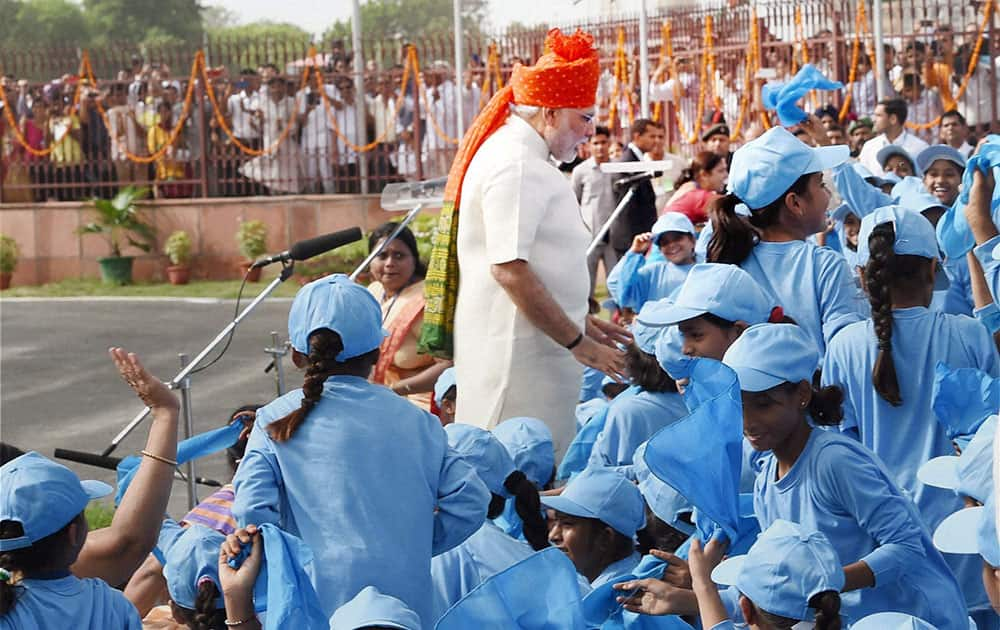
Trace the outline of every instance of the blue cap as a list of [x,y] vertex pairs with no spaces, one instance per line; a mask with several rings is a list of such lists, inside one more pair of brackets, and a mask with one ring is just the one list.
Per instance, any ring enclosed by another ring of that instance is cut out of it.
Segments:
[[923,620],[905,613],[895,612],[881,612],[862,618],[852,625],[851,630],[937,630],[935,626]]
[[958,168],[960,172],[965,170],[966,163],[966,159],[959,151],[948,145],[944,144],[935,144],[924,149],[917,155],[916,160],[917,168],[922,172],[926,172],[933,163],[938,160],[945,160],[954,163]]
[[662,369],[675,380],[689,377],[693,358],[683,354],[683,338],[678,326],[669,326],[657,340],[655,348],[655,356]]
[[802,142],[782,127],[773,127],[758,138],[745,144],[734,153],[728,179],[728,189],[752,209],[765,208],[787,192],[796,181],[804,175],[829,169],[846,161],[850,155],[849,147],[842,145],[812,148]]
[[887,162],[892,156],[901,156],[908,160],[913,166],[914,171],[919,175],[920,172],[913,157],[902,146],[890,144],[880,149],[876,155],[876,158],[880,166],[884,169]]
[[845,88],[842,83],[828,79],[820,70],[811,64],[806,63],[788,82],[770,82],[761,87],[761,102],[766,109],[775,110],[782,126],[788,127],[801,123],[807,119],[807,113],[798,106],[799,101],[812,90],[837,90]]
[[894,175],[894,180],[891,180],[886,177],[880,177],[875,175],[860,162],[851,162],[850,167],[867,183],[873,186],[881,188],[883,185],[896,183],[900,179]]
[[959,456],[944,456],[936,457],[924,463],[918,471],[917,479],[926,485],[953,490],[962,496],[970,497],[981,503],[985,502],[987,498],[993,491],[993,443],[996,432],[997,416],[993,415],[984,422]]
[[845,201],[827,213],[833,221],[843,221],[850,214],[856,214],[850,206]]
[[669,211],[665,213],[658,218],[651,228],[651,232],[653,236],[653,244],[658,243],[659,237],[663,234],[669,232],[677,232],[690,234],[693,238],[697,235],[694,225],[687,216],[681,213]]
[[[655,354],[655,348],[657,340],[663,333],[665,329],[662,325],[649,324],[649,319],[648,315],[655,312],[660,307],[660,303],[668,301],[671,302],[670,298],[665,298],[655,301],[647,301],[642,307],[636,317],[631,326],[631,330],[633,337],[635,343],[640,350],[648,354]],[[647,313],[647,317],[643,317],[643,313]]]
[[806,530],[799,525],[779,518],[765,531],[761,533],[746,555],[728,558],[712,571],[712,580],[718,584],[734,586],[760,609],[772,614],[799,620],[813,619],[814,615],[808,604],[810,598],[824,591],[841,592],[845,582],[845,575],[838,555],[824,534]]
[[645,527],[645,516],[643,499],[637,487],[623,475],[611,469],[594,469],[588,468],[572,479],[560,496],[541,496],[541,503],[545,506],[563,513],[579,517],[597,519],[629,538],[634,537],[637,531]]
[[191,524],[180,534],[164,552],[165,562],[163,572],[171,599],[180,606],[189,609],[195,609],[199,586],[205,580],[212,582],[220,592],[215,602],[217,610],[225,607],[218,571],[220,548],[226,537],[220,533],[203,525]]
[[962,509],[946,517],[934,531],[933,542],[936,548],[944,553],[967,555],[979,554],[990,567],[1000,568],[1000,542],[997,535],[995,501],[995,494],[991,494],[984,505]]
[[0,469],[0,521],[8,520],[20,523],[25,534],[15,538],[0,539],[0,551],[9,551],[28,547],[40,540],[57,532],[74,520],[85,508],[90,500],[110,495],[113,490],[108,484],[93,480],[81,481],[69,468],[48,459],[36,452],[28,452],[4,464]]
[[654,515],[665,523],[687,535],[694,534],[695,528],[693,524],[680,518],[682,514],[689,514],[694,510],[688,500],[668,484],[662,481],[652,474],[645,461],[645,452],[648,442],[644,442],[636,449],[633,459],[633,470],[637,480],[639,491]]
[[922,212],[929,209],[938,207],[947,208],[940,200],[932,195],[926,188],[921,178],[912,176],[908,176],[896,183],[891,192],[892,196],[897,199],[896,204],[906,209],[916,212]]
[[769,319],[774,303],[747,272],[735,265],[712,263],[701,263],[693,266],[681,287],[673,297],[673,302],[662,300],[646,304],[636,319],[644,324],[654,326],[664,326],[678,323],[709,313],[731,322],[742,321],[752,324],[765,322]]
[[515,469],[515,464],[504,446],[488,431],[468,424],[453,423],[444,427],[449,447],[465,460],[476,472],[480,478],[492,493],[505,497],[511,496],[504,486],[504,482]]
[[885,206],[876,210],[862,219],[859,232],[857,252],[857,265],[862,266],[866,265],[870,257],[869,246],[869,239],[875,227],[885,223],[893,223],[895,237],[893,250],[898,255],[913,255],[938,260],[939,253],[935,230],[930,221],[918,212],[914,212],[900,206]]
[[345,348],[334,358],[340,363],[379,348],[387,333],[382,327],[382,310],[372,294],[343,274],[333,274],[306,284],[296,294],[289,313],[288,324],[289,338],[294,349],[303,354],[309,354],[309,336],[317,330],[326,328],[336,332],[341,338]]
[[454,367],[449,367],[440,374],[437,379],[434,386],[434,402],[440,407],[445,396],[451,388],[457,386],[456,379],[456,375]]
[[961,444],[964,449],[983,421],[1000,407],[1000,378],[993,378],[988,374],[974,368],[962,368],[952,369],[940,361],[936,364],[932,392],[932,405],[936,418],[946,431],[948,438]]
[[399,599],[383,594],[375,586],[368,586],[363,589],[351,600],[336,610],[329,620],[329,630],[356,630],[369,627],[390,628],[401,630],[421,630],[421,623],[418,615]]
[[736,372],[741,390],[751,392],[765,391],[786,382],[795,383],[802,381],[811,382],[821,355],[806,330],[794,324],[767,324],[750,326],[727,350],[722,362]]
[[492,430],[494,436],[505,447],[512,458],[517,469],[522,471],[536,487],[542,488],[551,480],[555,464],[555,455],[552,435],[550,430],[544,422],[536,418],[526,417],[517,417],[503,421]]

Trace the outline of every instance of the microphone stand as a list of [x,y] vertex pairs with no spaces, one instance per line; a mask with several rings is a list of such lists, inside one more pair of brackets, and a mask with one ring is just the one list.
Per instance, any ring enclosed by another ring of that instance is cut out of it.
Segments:
[[[185,380],[212,351],[230,335],[243,319],[248,315],[282,283],[292,276],[294,269],[294,263],[290,261],[282,263],[281,273],[269,284],[206,346],[166,384],[171,389],[180,389]],[[113,439],[110,444],[101,454],[106,457],[111,454],[125,437],[129,435],[145,418],[151,412],[148,406],[142,409]]]
[[586,250],[586,255],[589,256],[600,244],[614,222],[624,210],[634,195],[635,186],[640,181],[636,181],[629,185],[629,189],[618,204],[613,212],[604,223]]

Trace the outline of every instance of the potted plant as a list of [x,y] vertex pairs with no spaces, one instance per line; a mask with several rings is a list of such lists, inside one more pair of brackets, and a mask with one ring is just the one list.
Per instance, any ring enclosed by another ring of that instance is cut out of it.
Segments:
[[139,217],[137,201],[149,195],[149,188],[129,186],[124,188],[110,200],[95,198],[90,202],[95,211],[95,220],[76,229],[78,234],[99,234],[107,241],[110,251],[110,256],[98,259],[103,282],[120,285],[131,284],[132,278],[133,257],[122,255],[122,246],[129,244],[145,252],[150,252],[155,236],[155,230]]
[[[240,265],[241,272],[245,273],[255,260],[262,256],[267,250],[266,242],[268,229],[266,224],[259,220],[241,221],[236,235],[239,251],[245,260]],[[262,268],[250,269],[247,279],[250,283],[259,281]]]
[[19,256],[19,249],[15,240],[8,236],[0,234],[0,290],[5,290],[9,288],[11,283],[12,273],[16,268]]
[[164,253],[172,263],[167,268],[169,282],[173,285],[181,285],[189,283],[190,273],[189,263],[191,256],[191,240],[186,231],[178,230],[170,235],[164,245]]

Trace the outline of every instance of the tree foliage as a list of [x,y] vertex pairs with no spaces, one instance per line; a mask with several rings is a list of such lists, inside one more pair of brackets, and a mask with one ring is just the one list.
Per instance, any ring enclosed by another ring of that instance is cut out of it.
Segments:
[[201,13],[203,8],[197,0],[83,0],[83,6],[94,33],[96,43],[119,41],[137,41],[145,43],[150,39],[158,42],[201,43],[203,31]]
[[[370,0],[361,6],[361,24],[364,39],[408,39],[451,34],[453,30],[453,0]],[[467,33],[478,34],[488,8],[488,0],[462,0],[463,27]],[[349,20],[341,20],[334,23],[324,34],[324,40],[343,39],[346,45],[350,48],[351,36],[351,24]]]
[[26,47],[48,47],[86,44],[91,38],[84,17],[84,13],[79,5],[68,0],[0,0],[0,40],[5,46]]

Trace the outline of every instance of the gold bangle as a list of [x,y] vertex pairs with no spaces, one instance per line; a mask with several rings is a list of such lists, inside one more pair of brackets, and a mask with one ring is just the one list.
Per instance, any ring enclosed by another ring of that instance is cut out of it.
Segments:
[[154,454],[145,450],[141,450],[140,455],[144,456],[174,467],[178,465],[177,461],[169,459],[165,457]]

